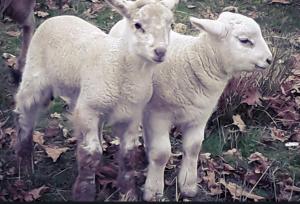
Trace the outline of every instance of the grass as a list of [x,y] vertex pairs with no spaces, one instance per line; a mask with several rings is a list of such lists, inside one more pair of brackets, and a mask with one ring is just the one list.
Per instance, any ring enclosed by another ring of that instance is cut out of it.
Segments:
[[[300,174],[300,158],[299,150],[289,149],[280,141],[265,142],[265,138],[270,136],[270,132],[267,126],[271,120],[264,111],[257,111],[252,118],[247,116],[248,106],[240,105],[238,100],[232,96],[232,89],[227,98],[231,103],[226,107],[221,107],[211,118],[207,127],[206,136],[202,148],[202,152],[209,152],[215,160],[222,157],[229,165],[246,170],[253,168],[247,159],[253,152],[260,152],[270,160],[274,162],[263,179],[268,181],[268,185],[258,184],[253,192],[266,197],[274,202],[276,194],[271,186],[273,180],[280,181],[280,172],[286,172],[290,175],[294,175],[295,183],[299,184]],[[291,54],[299,51],[289,42],[300,29],[299,8],[294,0],[292,5],[267,4],[260,0],[218,0],[214,1],[206,0],[190,0],[186,2],[182,1],[177,7],[175,13],[175,22],[186,24],[188,34],[196,34],[197,32],[188,21],[189,16],[208,18],[216,18],[223,8],[230,6],[237,6],[240,13],[256,17],[257,22],[261,25],[264,35],[271,46],[272,52],[276,54],[275,62],[272,70],[255,78],[256,82],[263,94],[267,95],[278,89],[281,80],[288,75],[288,68],[285,63],[277,63],[281,60],[286,61]],[[71,149],[62,155],[55,164],[39,146],[35,146],[35,176],[28,178],[24,177],[27,190],[44,185],[50,186],[50,190],[41,197],[40,201],[61,201],[70,200],[71,188],[77,173],[75,155],[75,145],[67,143],[66,139],[71,137],[72,126],[67,119],[68,115],[65,102],[60,99],[55,99],[46,110],[42,110],[38,120],[36,129],[42,132],[50,132],[46,138],[46,144],[54,144],[58,146],[66,146]],[[63,13],[79,16],[96,25],[106,32],[122,17],[106,5],[92,19],[83,13],[91,6],[91,2],[75,0],[72,8]],[[9,70],[4,66],[4,60],[0,57],[0,122],[10,116],[14,105],[13,98],[16,88],[10,82]],[[0,23],[0,51],[18,55],[20,44],[20,38],[6,35],[6,31],[19,30],[13,22]],[[0,185],[0,192],[16,181],[16,175],[8,176],[4,173],[15,164],[9,160],[14,153],[6,146],[0,150],[1,162],[6,164],[0,167],[0,173],[5,175],[5,179]],[[165,186],[165,200],[174,200],[178,199],[176,187],[176,177],[181,157],[173,160],[177,167],[165,170],[166,179],[174,184]],[[105,200],[110,196],[109,200],[119,200],[119,194],[113,184],[101,185],[97,184],[97,194],[98,200]],[[201,182],[199,192],[193,200],[202,201],[232,201],[228,193],[224,196],[212,196],[207,193],[209,189]],[[237,113],[241,114],[248,127],[246,132],[242,133],[232,126],[232,115]],[[116,151],[115,146],[110,146],[104,154],[104,163],[113,163]],[[172,152],[181,152],[181,135],[171,136]],[[238,149],[241,153],[241,158],[230,156],[224,156],[223,153],[232,148]],[[247,187],[253,187],[235,175],[225,177]],[[69,130],[70,134],[64,137],[62,131],[54,132],[56,123]],[[105,127],[104,134],[108,139],[111,135],[111,127]],[[61,14],[58,10],[47,10],[52,17]],[[62,117],[58,119],[49,117],[51,113],[59,113]],[[13,126],[12,116],[3,128]],[[37,18],[37,25],[43,22],[45,18]],[[299,195],[294,193],[292,200],[299,200]],[[186,4],[195,6],[195,8],[188,8]],[[271,172],[276,172],[273,178]],[[38,0],[39,4],[44,1]],[[179,195],[179,200],[183,199]]]

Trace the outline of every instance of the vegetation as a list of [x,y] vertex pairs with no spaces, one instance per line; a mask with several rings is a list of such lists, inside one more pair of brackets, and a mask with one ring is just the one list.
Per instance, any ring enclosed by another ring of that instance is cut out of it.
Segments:
[[[271,68],[262,73],[243,74],[232,79],[223,94],[215,111],[206,127],[206,136],[199,160],[199,194],[190,200],[202,201],[262,200],[271,201],[300,201],[300,124],[300,20],[299,16],[300,4],[295,0],[214,0],[182,0],[175,12],[175,29],[185,34],[197,35],[197,31],[189,24],[188,17],[216,18],[224,10],[235,11],[254,18],[261,26],[265,37],[274,55],[274,61]],[[14,107],[13,97],[17,88],[11,81],[9,71],[15,64],[13,55],[17,56],[20,50],[20,33],[16,24],[5,17],[0,23],[0,102],[0,201],[66,201],[71,199],[71,189],[77,173],[75,154],[76,139],[72,137],[72,125],[69,121],[68,107],[62,99],[56,99],[40,115],[34,136],[35,146],[33,175],[26,174],[26,169],[21,167],[21,174],[12,148],[16,139],[12,111]],[[63,9],[59,9],[54,0],[37,0],[36,12],[37,26],[49,17],[64,14],[78,15],[107,32],[122,17],[111,10],[103,0],[80,0],[64,1]],[[116,185],[116,178],[118,169],[117,154],[119,146],[118,140],[112,133],[110,127],[104,127],[104,154],[103,161],[97,172],[97,200],[126,201],[129,197],[120,193]],[[165,172],[165,194],[163,200],[189,200],[181,196],[177,188],[177,172],[180,167],[181,151],[181,133],[174,128],[170,136],[173,155],[170,159]],[[137,186],[139,190],[138,200],[141,201],[147,163],[141,137],[137,178]]]

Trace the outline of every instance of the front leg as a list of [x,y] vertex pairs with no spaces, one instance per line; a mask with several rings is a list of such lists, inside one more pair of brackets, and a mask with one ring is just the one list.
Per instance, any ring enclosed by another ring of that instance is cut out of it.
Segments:
[[198,156],[201,149],[202,142],[204,138],[204,132],[205,126],[191,126],[193,127],[188,127],[183,130],[183,158],[180,171],[179,174],[179,185],[181,192],[184,196],[192,197],[196,195],[197,191],[197,168]]
[[92,110],[86,107],[80,106],[76,106],[74,114],[74,125],[76,133],[78,143],[77,144],[77,155],[78,171],[78,175],[75,183],[73,187],[73,199],[77,201],[94,201],[95,197],[96,188],[95,183],[95,175],[97,166],[99,165],[102,154],[102,148],[98,136],[98,124],[99,118],[96,113]]
[[143,196],[144,200],[149,201],[156,200],[160,198],[163,194],[164,188],[164,171],[167,163],[171,154],[171,146],[169,137],[170,121],[162,115],[148,112],[144,114],[143,123],[144,136],[147,156],[149,162],[144,194]]
[[21,22],[22,30],[22,39],[21,50],[18,59],[17,58],[16,70],[13,70],[12,75],[13,73],[13,77],[16,83],[19,83],[21,80],[22,75],[26,60],[26,57],[28,49],[34,30],[35,25],[34,14],[32,10],[26,20],[22,23]]

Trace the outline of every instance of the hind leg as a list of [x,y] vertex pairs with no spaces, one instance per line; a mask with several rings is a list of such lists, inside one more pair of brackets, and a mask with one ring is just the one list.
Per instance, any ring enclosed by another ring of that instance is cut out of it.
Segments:
[[120,139],[120,148],[118,156],[119,166],[118,181],[118,185],[123,193],[127,194],[131,200],[136,200],[137,193],[136,190],[136,185],[135,172],[137,169],[137,153],[138,131],[138,127],[140,120],[134,120],[132,121],[126,122],[118,125],[114,127]]

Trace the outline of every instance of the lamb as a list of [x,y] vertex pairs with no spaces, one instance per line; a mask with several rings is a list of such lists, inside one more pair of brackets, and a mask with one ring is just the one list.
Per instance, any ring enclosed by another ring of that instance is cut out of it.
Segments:
[[[171,8],[166,7],[163,1],[155,0],[138,0],[134,2],[123,0],[105,0],[125,18],[126,27],[121,38],[117,39],[106,34],[96,27],[75,16],[59,16],[50,18],[40,25],[34,34],[28,50],[26,63],[21,84],[15,97],[16,105],[15,110],[18,139],[16,146],[16,154],[24,161],[32,156],[32,133],[38,109],[49,103],[51,98],[61,96],[69,99],[72,112],[72,120],[77,138],[77,151],[78,173],[73,189],[73,200],[93,200],[95,195],[95,172],[102,154],[102,149],[98,136],[98,124],[101,129],[104,123],[112,125],[121,141],[120,156],[124,166],[131,149],[131,141],[124,140],[135,128],[133,121],[141,120],[143,108],[150,99],[152,92],[152,76],[154,67],[159,63],[163,62],[167,50],[173,15]],[[125,185],[131,182],[129,176],[121,171],[119,178],[120,183]]]
[[[145,143],[149,163],[144,195],[144,199],[148,201],[154,199],[163,194],[164,184],[164,170],[171,153],[171,146],[169,138],[169,131],[172,124],[177,127],[183,132],[183,158],[179,175],[179,186],[182,194],[189,197],[195,196],[197,192],[197,166],[198,156],[204,136],[204,131],[206,124],[214,109],[228,81],[233,75],[243,71],[265,70],[272,62],[272,55],[262,35],[259,25],[251,18],[236,13],[222,12],[217,20],[190,18],[192,25],[202,31],[198,37],[186,36],[171,31],[169,50],[165,62],[161,63],[155,71],[153,78],[153,94],[143,113],[143,127]],[[124,24],[121,20],[112,28],[110,35],[117,37]]]
[[15,83],[19,83],[21,79],[21,74],[23,70],[25,63],[27,50],[34,31],[35,25],[34,13],[34,9],[36,1],[34,0],[1,0],[0,3],[0,17],[5,15],[9,17],[21,25],[22,29],[22,40],[21,51],[19,55],[17,60],[16,69],[12,69],[11,72]]

